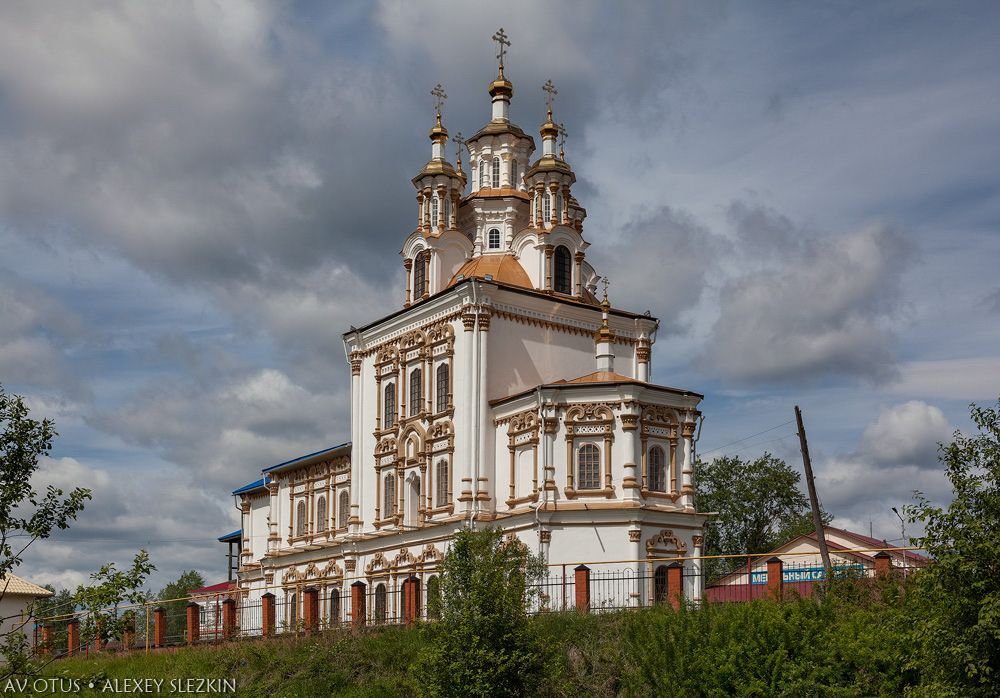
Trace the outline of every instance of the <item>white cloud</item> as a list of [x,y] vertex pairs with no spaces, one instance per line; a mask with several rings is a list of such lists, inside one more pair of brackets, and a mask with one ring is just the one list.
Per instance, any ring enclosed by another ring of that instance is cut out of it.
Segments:
[[971,401],[995,400],[1000,394],[1000,356],[980,356],[979,357],[910,361],[901,365],[899,380],[888,387],[894,394],[921,396],[931,398]]
[[876,464],[899,465],[907,464],[927,468],[937,467],[937,448],[939,443],[948,443],[954,430],[940,409],[921,401],[914,400],[882,410],[876,421],[867,426],[862,435],[861,452],[873,458]]

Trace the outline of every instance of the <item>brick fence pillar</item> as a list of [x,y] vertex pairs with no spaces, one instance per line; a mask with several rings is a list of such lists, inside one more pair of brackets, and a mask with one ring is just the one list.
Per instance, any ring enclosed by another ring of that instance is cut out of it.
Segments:
[[154,618],[154,647],[159,648],[166,646],[166,609],[163,607],[158,607],[153,610]]
[[73,618],[67,623],[67,655],[72,656],[79,650],[80,640],[79,619]]
[[667,566],[667,597],[671,605],[675,610],[679,610],[683,600],[683,565],[676,561]]
[[574,569],[575,605],[577,611],[584,614],[589,613],[590,607],[590,569],[585,565],[581,564]]
[[236,633],[236,601],[231,598],[227,598],[222,602],[223,610],[223,635],[226,640],[232,639]]
[[95,651],[102,651],[104,644],[103,634],[104,634],[103,624],[99,619],[95,623],[94,643]]
[[303,590],[303,615],[305,634],[309,635],[318,630],[319,624],[319,590],[315,587],[309,587]]
[[413,626],[417,618],[419,605],[419,579],[415,576],[410,575],[404,582],[405,591],[404,594],[404,621],[407,626]]
[[186,607],[186,618],[187,640],[188,644],[192,645],[196,643],[200,640],[200,626],[201,606],[197,603],[191,600]]
[[356,630],[362,627],[366,624],[366,584],[360,580],[351,585],[352,628]]
[[891,557],[886,551],[881,551],[874,556],[875,566],[875,575],[879,578],[883,578],[889,575],[891,571]]
[[275,635],[276,623],[276,618],[275,595],[269,592],[262,595],[261,599],[262,607],[262,635],[268,637]]
[[774,600],[781,600],[783,593],[783,560],[777,557],[773,557],[767,560],[767,584],[768,596]]

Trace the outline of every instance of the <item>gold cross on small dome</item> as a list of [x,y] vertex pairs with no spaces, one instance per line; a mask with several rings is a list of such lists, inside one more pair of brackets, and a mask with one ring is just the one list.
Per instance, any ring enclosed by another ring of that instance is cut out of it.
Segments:
[[506,51],[506,47],[509,47],[511,44],[502,26],[494,35],[492,38],[498,44],[498,51],[497,56],[501,73],[502,74],[504,63],[504,58]]
[[443,86],[439,83],[431,90],[430,94],[435,97],[435,111],[440,116],[444,102],[447,98],[447,95],[444,91]]
[[546,101],[548,112],[551,114],[555,96],[558,92],[551,80],[548,80],[542,88],[547,94]]

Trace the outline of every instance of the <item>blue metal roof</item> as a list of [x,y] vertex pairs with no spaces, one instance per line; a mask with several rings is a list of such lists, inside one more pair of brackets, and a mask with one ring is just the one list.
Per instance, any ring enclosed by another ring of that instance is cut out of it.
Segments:
[[265,485],[265,477],[254,482],[245,485],[240,487],[232,492],[233,495],[235,495],[261,488]]
[[218,540],[221,542],[226,542],[232,540],[240,540],[242,533],[242,529],[240,529],[219,537]]
[[351,445],[351,442],[345,442],[345,443],[327,448],[316,452],[298,457],[266,468],[262,471],[265,473],[317,456],[338,450]]

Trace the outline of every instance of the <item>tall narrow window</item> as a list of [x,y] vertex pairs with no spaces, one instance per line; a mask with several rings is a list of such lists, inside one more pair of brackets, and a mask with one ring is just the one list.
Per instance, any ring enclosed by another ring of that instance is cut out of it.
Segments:
[[564,294],[571,294],[572,274],[571,256],[569,250],[564,246],[559,246],[555,249],[554,256],[554,281],[555,291]]
[[501,235],[499,230],[495,228],[488,230],[488,249],[500,249],[501,243]]
[[442,458],[436,464],[435,478],[436,490],[436,507],[442,507],[448,504],[449,467],[447,459]]
[[383,429],[390,429],[395,425],[396,409],[396,392],[394,382],[389,382],[384,389],[383,409],[384,409]]
[[436,408],[437,412],[442,412],[448,409],[449,381],[449,364],[443,363],[437,368],[436,381]]
[[317,501],[317,509],[316,518],[317,524],[316,528],[318,532],[324,532],[327,528],[327,512],[326,497],[320,496]]
[[648,489],[655,492],[666,492],[666,486],[665,459],[663,450],[660,446],[655,446],[649,450],[648,459]]
[[447,195],[444,199],[444,226],[446,229],[451,227],[451,199]]
[[296,510],[296,517],[295,532],[298,537],[305,535],[306,527],[306,505],[304,500],[300,500],[297,505]]
[[424,295],[426,291],[426,251],[421,251],[414,257],[413,264],[413,301],[416,301]]
[[376,586],[375,593],[375,607],[374,612],[376,621],[384,623],[387,618],[387,593],[385,584],[380,583]]
[[338,527],[341,528],[345,528],[348,526],[349,510],[350,506],[349,499],[349,494],[347,490],[342,490],[339,496]]
[[515,189],[520,189],[520,186],[518,162],[516,160],[512,160],[511,165],[511,187]]
[[383,518],[391,518],[395,513],[396,508],[395,491],[395,485],[396,477],[394,472],[390,472],[384,476],[383,483],[384,507]]
[[286,597],[289,609],[289,623],[294,628],[297,622],[297,597],[294,592],[288,597]]
[[667,581],[667,565],[659,565],[654,572],[654,602],[657,604],[663,604],[667,599],[668,588]]
[[598,489],[600,486],[600,452],[597,446],[590,444],[584,444],[578,451],[578,489]]
[[490,167],[488,161],[485,159],[483,159],[480,166],[480,188],[489,188],[489,171]]
[[427,589],[427,617],[430,619],[439,619],[441,614],[441,601],[440,582],[439,577],[435,575],[429,578],[426,583]]
[[501,186],[500,175],[500,158],[494,156],[492,166],[492,184],[493,188],[498,188]]
[[551,196],[547,193],[542,193],[543,217],[543,223],[549,222],[551,218]]
[[439,219],[439,201],[437,196],[434,196],[431,201],[431,216],[430,225],[432,229],[436,229],[438,227]]
[[341,610],[340,587],[333,587],[331,590],[330,601],[329,622],[333,625],[339,624],[341,620]]
[[413,416],[419,414],[422,410],[422,372],[420,368],[416,368],[410,373],[409,386],[409,416]]
[[563,218],[563,196],[561,192],[558,192],[556,199],[556,208],[557,206],[556,215],[557,221],[562,222]]

